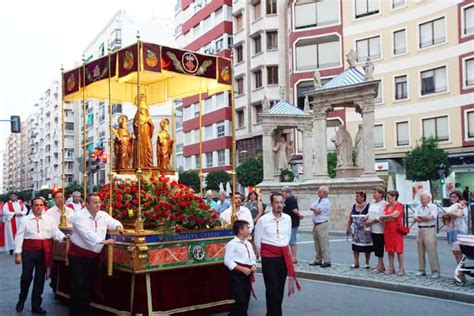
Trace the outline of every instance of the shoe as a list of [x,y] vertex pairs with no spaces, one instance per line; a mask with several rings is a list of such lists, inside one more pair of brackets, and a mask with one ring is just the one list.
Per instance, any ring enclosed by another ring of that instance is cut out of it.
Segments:
[[322,263],[314,261],[310,263],[309,266],[321,266],[322,264]]
[[40,307],[41,308],[33,309],[32,310],[32,314],[38,314],[43,315],[47,313],[46,310],[45,310]]
[[383,273],[386,275],[395,274],[395,269],[392,269],[390,268]]
[[331,263],[323,263],[322,265],[321,263],[321,268],[326,268],[331,267]]
[[426,273],[423,271],[419,271],[414,275],[417,276],[426,276]]
[[365,267],[365,269],[370,269],[370,265],[366,264]]
[[405,275],[405,271],[403,270],[404,269],[400,270],[396,273],[397,275],[397,276],[401,277]]
[[440,278],[440,274],[438,272],[434,272],[434,274],[433,272],[431,278],[434,279]]
[[23,311],[24,307],[24,302],[23,300],[19,300],[17,304],[16,305],[16,311],[19,313]]
[[14,250],[9,250],[9,254],[12,255],[13,255]]
[[359,268],[359,265],[353,264],[349,267],[352,269],[356,269]]

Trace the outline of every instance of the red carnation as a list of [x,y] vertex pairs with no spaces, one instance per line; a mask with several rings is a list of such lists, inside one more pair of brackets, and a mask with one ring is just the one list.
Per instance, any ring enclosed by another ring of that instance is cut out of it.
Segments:
[[128,213],[128,211],[127,210],[123,210],[121,213],[122,216],[126,216]]
[[182,230],[181,226],[176,226],[175,228],[175,232],[178,233],[182,231]]
[[132,202],[133,204],[138,205],[138,199],[133,199]]
[[145,217],[149,217],[150,216],[150,212],[149,211],[145,211],[144,213]]
[[210,222],[211,218],[210,220],[210,217],[206,217],[205,221],[208,222]]
[[124,184],[120,184],[117,186],[121,189],[124,189],[125,187],[125,185]]
[[154,211],[158,211],[159,209],[160,208],[156,205],[152,205],[154,206],[152,207]]
[[151,218],[154,220],[157,218],[157,214],[152,214]]
[[176,215],[175,214],[171,214],[170,216],[170,220],[172,220],[176,219]]
[[176,181],[174,180],[170,182],[171,187],[176,187],[178,185]]
[[131,209],[131,204],[128,202],[125,203],[125,208],[129,209],[130,207]]
[[185,220],[185,216],[182,214],[181,213],[178,217],[179,221],[183,222]]
[[143,203],[143,207],[148,207],[148,203],[144,202],[146,203]]
[[212,216],[215,220],[218,216],[216,212],[212,212]]
[[126,194],[130,194],[131,192],[130,188],[126,188],[125,191]]
[[116,201],[116,207],[118,208],[122,208],[123,205],[122,202],[118,201],[117,203]]
[[115,218],[118,220],[121,220],[122,217],[119,215],[118,214]]
[[193,215],[189,215],[188,217],[188,221],[193,222],[195,220],[195,216]]
[[167,195],[165,196],[170,195],[171,191],[170,190],[166,188],[164,194]]
[[122,195],[118,194],[117,194],[115,198],[116,201],[120,201],[122,199]]
[[197,224],[200,225],[203,223],[203,219],[200,217],[198,218],[197,219]]

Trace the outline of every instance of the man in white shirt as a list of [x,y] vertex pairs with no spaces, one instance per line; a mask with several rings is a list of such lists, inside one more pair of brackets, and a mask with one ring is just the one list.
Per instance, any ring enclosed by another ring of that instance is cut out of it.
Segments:
[[253,250],[253,247],[247,239],[250,236],[249,223],[241,220],[234,221],[233,228],[234,234],[236,235],[234,239],[227,243],[225,250],[224,263],[231,272],[230,278],[230,282],[235,303],[232,306],[229,315],[235,316],[240,315],[247,315],[248,306],[251,292],[252,292],[252,284],[255,280],[253,273],[256,273],[256,257]]
[[76,212],[82,209],[83,207],[83,205],[81,199],[81,193],[77,191],[76,191],[72,193],[72,199],[67,201],[66,204],[69,208],[71,208]]
[[99,257],[104,245],[114,245],[115,239],[106,239],[107,230],[115,230],[121,234],[124,232],[123,227],[120,222],[114,219],[108,214],[100,210],[100,196],[96,193],[89,193],[86,199],[86,207],[77,212],[72,219],[73,232],[71,238],[71,243],[68,254],[70,270],[71,292],[70,315],[87,315],[89,308],[90,302],[99,261]]
[[55,222],[58,227],[59,225],[63,206],[65,207],[64,208],[66,219],[68,225],[71,225],[71,219],[75,212],[74,210],[64,204],[64,198],[63,193],[62,191],[58,191],[53,195],[54,203],[55,201],[55,206],[49,209],[45,212],[45,214],[51,217]]
[[[234,196],[235,202],[236,211],[236,215],[238,220],[243,220],[249,223],[249,228],[251,233],[252,232],[254,227],[253,219],[252,215],[250,211],[247,207],[241,205],[243,198],[242,194],[241,194],[237,192]],[[220,213],[220,219],[224,221],[225,223],[230,224],[231,224],[232,210],[232,206],[231,206],[225,210],[221,215]]]
[[329,190],[327,186],[321,186],[318,190],[318,198],[310,209],[313,213],[312,219],[313,223],[313,237],[316,256],[314,262],[310,263],[311,266],[319,265],[323,268],[331,267],[331,263],[329,247],[329,220],[330,208],[331,206],[328,197]]
[[438,212],[435,204],[431,203],[431,193],[426,191],[420,194],[420,204],[416,207],[414,220],[418,225],[417,243],[419,264],[419,271],[415,274],[418,276],[426,276],[425,267],[425,253],[427,253],[429,260],[432,274],[432,278],[440,278],[440,268],[437,250],[436,227],[436,220]]
[[5,241],[5,250],[10,252],[10,255],[12,255],[15,247],[14,241],[16,233],[18,230],[21,219],[27,214],[27,209],[22,201],[17,198],[17,195],[12,193],[8,202],[4,204],[3,208],[3,212]]
[[21,312],[24,307],[24,302],[26,301],[30,285],[33,279],[33,270],[35,271],[31,302],[33,314],[46,314],[46,311],[41,308],[42,296],[46,274],[48,270],[52,267],[53,256],[52,249],[52,238],[58,241],[62,241],[66,240],[66,236],[59,230],[57,226],[51,218],[44,215],[44,200],[41,196],[32,200],[32,213],[25,217],[21,222],[15,238],[15,264],[22,264],[22,272],[20,286],[21,290],[16,308],[16,312]]
[[270,197],[270,201],[272,205],[272,211],[262,216],[257,222],[255,229],[255,244],[258,252],[262,259],[262,269],[266,290],[266,299],[267,315],[282,315],[282,306],[286,277],[289,276],[289,285],[288,290],[290,296],[295,290],[295,286],[300,291],[300,286],[296,278],[293,265],[289,246],[289,242],[291,237],[291,228],[292,224],[290,216],[281,212],[284,206],[283,195],[280,193],[273,193]]

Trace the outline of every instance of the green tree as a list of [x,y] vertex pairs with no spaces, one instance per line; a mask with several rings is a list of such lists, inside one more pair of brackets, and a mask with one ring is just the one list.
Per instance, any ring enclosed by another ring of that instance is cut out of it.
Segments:
[[184,171],[180,173],[179,174],[179,183],[186,185],[189,187],[193,188],[195,192],[199,192],[200,183],[199,174],[198,170],[187,170],[189,171]]
[[246,160],[237,166],[236,170],[237,178],[238,182],[244,187],[251,186],[255,186],[262,182],[263,178],[263,161],[262,157],[251,158]]
[[226,183],[231,181],[231,176],[224,170],[217,170],[209,173],[206,177],[206,189],[209,190],[215,190],[215,191],[219,190],[219,183],[223,183],[224,186]]
[[337,156],[336,152],[329,152],[327,155],[327,166],[328,174],[330,178],[335,178],[336,174],[336,169],[335,171],[337,164]]
[[67,196],[71,193],[75,192],[76,191],[80,192],[82,196],[83,190],[83,188],[81,184],[78,184],[75,180],[74,182],[68,185],[65,189],[66,196]]
[[423,139],[421,145],[419,145],[407,153],[404,162],[407,179],[413,181],[430,181],[440,179],[437,169],[442,165],[444,165],[444,174],[449,175],[449,165],[448,156],[446,152],[438,147],[438,142],[433,137],[428,139]]

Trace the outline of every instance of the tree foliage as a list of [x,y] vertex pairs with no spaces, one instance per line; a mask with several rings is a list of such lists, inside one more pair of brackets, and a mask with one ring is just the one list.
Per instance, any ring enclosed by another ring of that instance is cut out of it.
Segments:
[[81,184],[79,184],[75,181],[66,187],[65,190],[66,196],[67,196],[71,193],[72,193],[76,191],[81,193],[82,196],[83,192],[83,188]]
[[292,171],[288,169],[283,169],[280,174],[280,182],[293,182],[295,177]]
[[231,176],[224,170],[217,170],[209,173],[206,177],[206,189],[209,190],[215,190],[215,191],[219,190],[219,184],[221,183],[225,186],[226,183],[231,181]]
[[439,180],[439,175],[437,170],[441,164],[445,166],[444,174],[449,175],[449,163],[447,154],[444,150],[439,148],[437,142],[433,137],[428,139],[423,139],[421,145],[419,145],[407,153],[404,162],[406,173],[406,179],[413,181]]
[[199,192],[200,183],[199,174],[198,170],[187,170],[189,171],[184,171],[180,173],[179,174],[179,183],[181,183],[187,186],[192,188],[195,192]]
[[263,178],[263,161],[262,157],[251,158],[246,160],[237,166],[236,170],[238,182],[244,187],[251,186],[255,186],[262,182]]
[[328,174],[330,178],[335,178],[336,174],[336,169],[335,171],[337,164],[337,156],[336,152],[328,152],[327,157],[327,166]]

